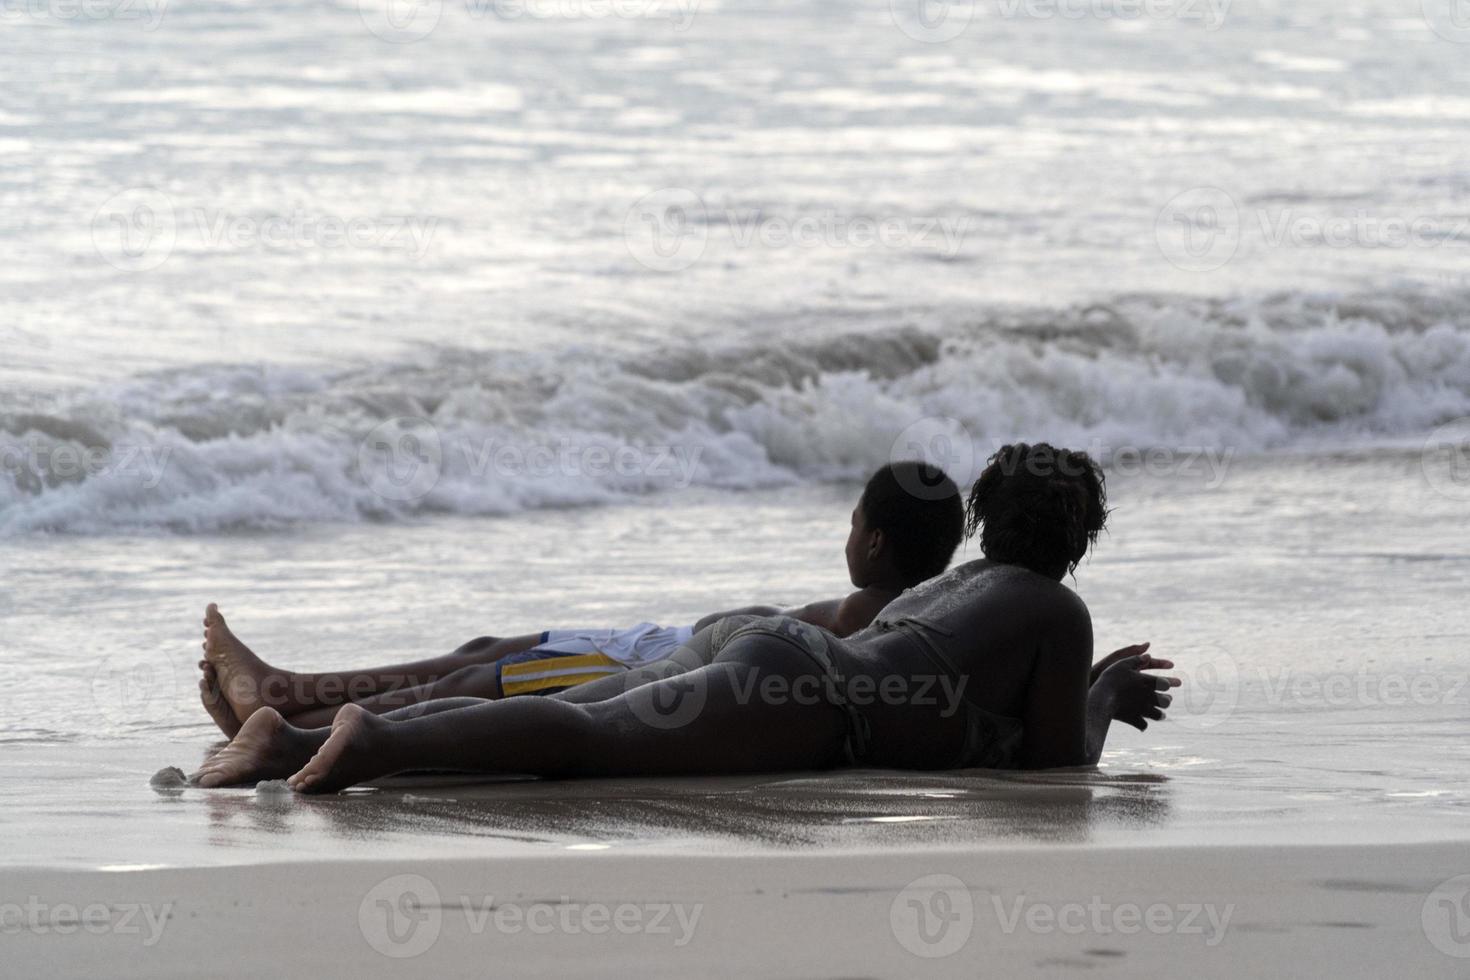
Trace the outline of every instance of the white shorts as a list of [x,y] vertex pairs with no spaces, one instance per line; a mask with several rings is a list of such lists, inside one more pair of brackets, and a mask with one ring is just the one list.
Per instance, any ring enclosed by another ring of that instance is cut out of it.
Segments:
[[641,623],[628,629],[554,630],[545,632],[535,650],[569,655],[599,653],[627,667],[640,667],[666,659],[693,637],[694,627],[661,627],[652,623]]

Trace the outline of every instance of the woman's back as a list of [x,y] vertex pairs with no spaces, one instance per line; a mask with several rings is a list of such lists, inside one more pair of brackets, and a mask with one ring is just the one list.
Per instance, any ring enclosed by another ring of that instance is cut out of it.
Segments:
[[[891,640],[895,635],[920,648],[936,668],[965,680],[963,694],[972,704],[992,712],[1018,717],[1024,713],[1027,683],[1060,626],[1071,636],[1089,615],[1082,601],[1063,584],[1021,567],[982,559],[961,565],[900,595],[880,612],[871,627],[850,638],[861,647],[870,647],[888,662],[903,657]],[[913,670],[912,664],[893,663],[893,667]]]

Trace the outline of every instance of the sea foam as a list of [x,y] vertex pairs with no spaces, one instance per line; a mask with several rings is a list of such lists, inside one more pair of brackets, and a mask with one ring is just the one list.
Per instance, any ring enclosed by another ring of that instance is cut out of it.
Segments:
[[334,370],[224,364],[135,377],[99,390],[12,401],[0,411],[0,533],[273,528],[304,523],[403,519],[438,513],[499,515],[540,508],[617,503],[632,496],[693,486],[736,489],[858,478],[892,457],[937,457],[965,480],[1002,441],[1040,438],[1093,450],[1102,456],[1163,447],[1247,453],[1280,448],[1414,438],[1470,412],[1470,303],[1410,295],[1348,300],[1291,295],[1234,302],[1143,296],[1060,310],[998,310],[938,330],[902,325],[774,344],[736,339],[719,346],[684,345],[633,356],[589,347],[552,354],[436,349],[394,362]]

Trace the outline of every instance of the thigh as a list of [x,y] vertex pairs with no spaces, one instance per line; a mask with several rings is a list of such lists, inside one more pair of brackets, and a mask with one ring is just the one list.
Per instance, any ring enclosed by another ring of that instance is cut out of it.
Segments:
[[581,684],[550,696],[558,700],[586,704],[612,699],[633,689],[709,665],[714,659],[710,634],[710,628],[706,628],[664,660],[629,669],[624,673]]
[[816,678],[816,664],[779,639],[757,635],[734,639],[711,665],[638,687],[612,699],[587,705],[595,730],[601,734],[588,756],[588,776],[627,773],[669,774],[736,773],[830,768],[843,759],[848,735],[846,714],[826,701],[789,694]]
[[508,655],[525,651],[537,646],[541,641],[542,634],[537,633],[505,638],[492,636],[479,637],[463,644],[452,652],[454,656],[463,657],[466,664],[476,664],[493,663]]

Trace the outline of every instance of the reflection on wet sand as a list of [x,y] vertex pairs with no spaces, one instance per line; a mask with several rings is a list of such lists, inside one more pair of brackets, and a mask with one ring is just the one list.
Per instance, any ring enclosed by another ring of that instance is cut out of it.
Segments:
[[471,838],[568,847],[589,841],[622,845],[715,842],[783,848],[860,848],[998,842],[1087,842],[1098,829],[1124,830],[1157,826],[1170,818],[1169,785],[1165,776],[1094,772],[1012,773],[977,771],[939,773],[868,771],[743,777],[572,781],[499,780],[425,776],[401,778],[333,797],[311,798],[242,790],[193,791],[204,795],[217,842],[223,844],[242,825],[259,834],[281,834],[312,829],[341,839],[390,841],[407,837]]

